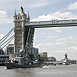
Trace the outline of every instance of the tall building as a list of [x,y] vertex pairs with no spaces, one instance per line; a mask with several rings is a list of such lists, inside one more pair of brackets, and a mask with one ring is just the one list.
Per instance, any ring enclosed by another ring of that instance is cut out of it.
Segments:
[[14,44],[8,44],[7,48],[6,49],[6,53],[7,55],[12,54],[14,54]]
[[[23,7],[21,6],[20,13],[17,14],[15,9],[15,13],[14,13],[14,53],[18,54],[20,50],[24,50],[26,46],[27,45],[29,49],[28,50],[30,49],[30,53],[31,53],[31,48],[29,48],[33,46],[33,34],[34,34],[34,28],[25,27],[25,23],[27,23],[30,22],[30,17],[29,17],[29,14],[25,14]],[[28,45],[27,44],[28,44]]]
[[47,57],[47,52],[41,52],[40,55],[40,57]]
[[3,49],[0,48],[0,55],[4,55],[5,54],[3,50]]
[[35,60],[39,61],[39,57],[38,48],[32,48],[33,58],[34,62]]
[[40,59],[44,61],[47,61],[48,60],[47,53],[48,52],[43,52],[38,55],[40,55]]

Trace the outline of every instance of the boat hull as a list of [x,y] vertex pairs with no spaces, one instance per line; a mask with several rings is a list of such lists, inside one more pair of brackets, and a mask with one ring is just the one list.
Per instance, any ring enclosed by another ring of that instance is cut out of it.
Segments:
[[7,69],[20,68],[34,68],[43,67],[40,65],[27,65],[17,64],[11,63],[7,63],[4,65],[8,68]]

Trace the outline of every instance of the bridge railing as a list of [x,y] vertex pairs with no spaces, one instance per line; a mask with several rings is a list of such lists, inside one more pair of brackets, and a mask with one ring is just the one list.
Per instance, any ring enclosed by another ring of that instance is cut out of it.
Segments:
[[26,23],[26,25],[34,25],[39,24],[37,25],[42,24],[60,24],[64,23],[62,24],[73,23],[77,23],[77,19],[72,19],[74,20],[57,20],[45,21],[37,21]]

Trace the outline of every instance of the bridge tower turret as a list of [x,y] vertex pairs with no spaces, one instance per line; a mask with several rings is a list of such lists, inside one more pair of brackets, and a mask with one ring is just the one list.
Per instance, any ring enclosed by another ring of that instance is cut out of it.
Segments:
[[26,17],[25,19],[25,14],[22,6],[21,5],[20,15],[21,15],[22,27],[22,49],[23,51],[25,46],[24,45],[24,34],[25,28],[24,30],[25,26],[24,28]]
[[27,22],[30,22],[30,18],[29,13],[28,11],[27,18]]

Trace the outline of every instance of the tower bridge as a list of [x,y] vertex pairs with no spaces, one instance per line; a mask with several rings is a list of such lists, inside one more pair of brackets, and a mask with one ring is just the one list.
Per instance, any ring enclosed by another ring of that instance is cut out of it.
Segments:
[[[0,47],[3,48],[8,45],[8,44],[14,37],[14,53],[17,54],[18,54],[20,50],[26,50],[30,57],[32,53],[33,43],[33,41],[35,28],[43,28],[58,27],[66,27],[77,26],[77,19],[63,20],[58,20],[44,21],[33,21],[35,22],[32,21],[31,23],[29,14],[25,14],[23,7],[21,7],[20,12],[17,14],[15,9],[14,18],[14,22],[13,20],[14,24],[14,27],[1,39],[0,40]],[[10,35],[12,31],[14,31],[14,35],[12,36],[8,39],[7,39],[9,35]]]
[[56,27],[66,27],[77,26],[77,19],[65,20],[58,20],[44,21],[40,21],[30,22],[30,18],[29,14],[25,14],[23,7],[21,7],[20,13],[17,14],[15,9],[14,18],[14,53],[20,53],[18,52],[22,49],[23,50],[28,50],[29,54],[33,53],[31,52],[32,50],[33,44],[34,32],[35,28],[41,28]]

